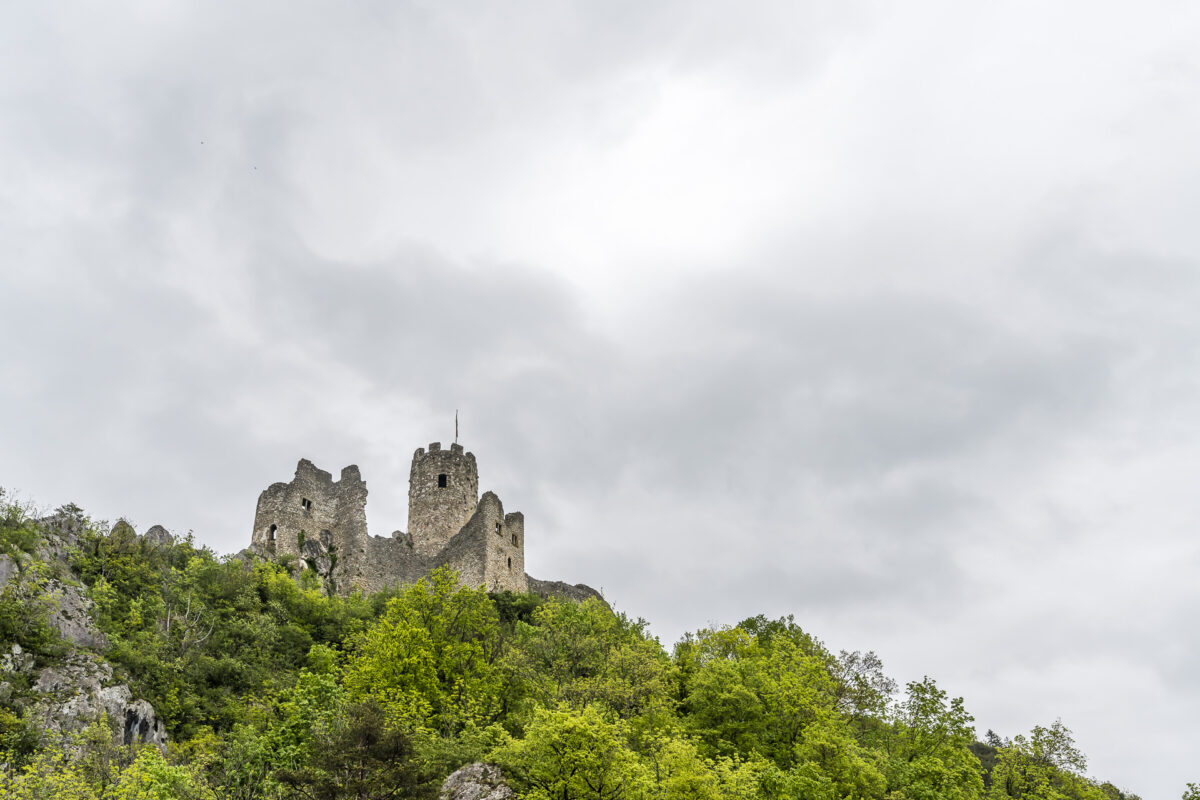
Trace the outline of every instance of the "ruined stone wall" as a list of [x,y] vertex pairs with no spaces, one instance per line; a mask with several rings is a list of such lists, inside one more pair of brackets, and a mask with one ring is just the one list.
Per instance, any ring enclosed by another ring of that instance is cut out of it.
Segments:
[[430,443],[428,451],[421,447],[415,451],[410,474],[408,531],[416,551],[425,556],[433,556],[440,552],[471,518],[478,503],[478,477],[476,461],[472,453],[464,453],[461,445],[453,444],[449,451],[442,450],[440,443]]
[[436,558],[437,564],[448,566],[459,574],[460,585],[470,588],[486,587],[485,564],[486,560],[485,555],[487,541],[486,521],[477,513],[452,539]]
[[332,531],[337,525],[338,491],[330,473],[316,467],[305,458],[298,463],[294,479],[289,483],[275,483],[261,493],[258,502],[251,546],[265,554],[277,557],[285,555],[300,555],[300,532],[306,537],[319,537],[322,531]]
[[251,548],[262,555],[275,558],[292,554],[305,562],[320,562],[320,571],[329,573],[336,584],[346,583],[364,561],[367,533],[365,511],[367,490],[357,467],[352,465],[343,469],[339,481],[334,481],[330,473],[315,467],[309,460],[301,459],[292,482],[273,484],[259,496]]
[[337,587],[353,585],[353,576],[360,571],[367,560],[368,531],[365,510],[367,499],[367,489],[356,465],[344,467],[337,485],[337,503],[331,553],[335,563],[332,576]]
[[365,559],[352,580],[352,585],[367,593],[377,592],[397,586],[415,583],[427,574],[433,565],[429,560],[416,553],[403,539],[369,536],[365,544]]
[[516,592],[524,592],[528,590],[525,575],[524,548],[525,547],[524,516],[520,511],[504,515],[502,546],[496,550],[497,556],[494,562],[496,570],[500,570],[501,558],[505,560],[505,574],[508,578],[501,582],[502,588]]
[[365,509],[368,492],[356,466],[344,467],[338,481],[303,458],[291,483],[275,483],[260,495],[250,549],[270,559],[292,554],[329,581],[330,589],[345,594],[357,588],[369,593],[416,582],[437,566],[446,565],[458,572],[463,586],[524,592],[529,584],[524,571],[524,517],[518,512],[506,514],[498,497],[490,491],[478,498],[478,481],[475,457],[455,443],[447,452],[436,442],[415,452],[411,471],[409,533],[395,532],[391,538],[368,536]]
[[[501,501],[495,494],[489,491],[480,499],[476,511],[459,536],[454,537],[451,548],[447,548],[446,563],[460,573],[464,585],[474,586],[484,585],[490,592],[507,590],[521,592],[526,590],[523,554],[523,515],[517,513],[505,515]],[[470,548],[461,547],[469,540]]]

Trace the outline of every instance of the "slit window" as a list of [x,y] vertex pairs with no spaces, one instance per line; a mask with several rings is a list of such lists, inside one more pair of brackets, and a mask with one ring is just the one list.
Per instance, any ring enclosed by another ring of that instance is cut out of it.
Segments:
[[512,567],[512,560],[510,556],[507,560],[507,565],[509,570],[511,571]]
[[502,527],[501,523],[497,522],[495,525],[495,531],[497,535],[501,535],[502,531]]
[[447,474],[438,474],[438,487],[443,488],[447,487],[448,483],[448,478]]
[[269,529],[268,536],[268,541],[273,542],[276,540],[277,526],[278,525],[272,524]]
[[512,538],[512,544],[515,546],[519,546],[519,542],[517,534],[513,534],[511,538]]

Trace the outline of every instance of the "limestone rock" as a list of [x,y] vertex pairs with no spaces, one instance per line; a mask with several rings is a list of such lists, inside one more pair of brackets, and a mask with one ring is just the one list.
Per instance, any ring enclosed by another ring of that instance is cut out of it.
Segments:
[[83,591],[79,586],[51,579],[47,586],[49,596],[56,601],[56,607],[50,615],[50,622],[57,628],[64,639],[78,646],[99,650],[107,648],[108,644],[107,640],[91,623],[92,601],[84,595]]
[[112,667],[90,654],[78,652],[69,655],[63,664],[44,668],[38,675],[34,690],[44,697],[35,705],[35,712],[41,719],[46,730],[62,733],[77,732],[106,714],[118,728],[114,733],[114,740],[122,744],[147,743],[165,746],[166,731],[150,703],[141,699],[133,699],[129,687],[124,684],[112,684]]
[[156,744],[161,747],[166,745],[166,732],[163,723],[157,719],[153,706],[143,698],[129,702],[125,706],[122,732],[122,743],[126,745],[139,742]]
[[173,544],[174,538],[162,525],[154,525],[146,531],[142,538],[149,545],[153,547],[164,547]]
[[34,658],[32,654],[25,653],[19,644],[13,643],[9,651],[0,656],[0,675],[17,674],[27,672],[34,666]]
[[301,550],[301,558],[319,574],[323,576],[329,576],[332,569],[332,563],[326,543],[318,538],[306,538]]
[[582,602],[589,598],[595,598],[608,605],[601,594],[591,587],[584,584],[571,585],[561,581],[547,581],[537,579],[526,575],[529,591],[546,599],[553,597],[559,597],[578,602]]
[[441,800],[510,800],[517,797],[515,792],[508,786],[500,769],[494,765],[477,762],[464,766],[446,778],[442,786],[440,796]]
[[39,556],[48,562],[53,562],[65,560],[71,548],[79,544],[80,537],[87,529],[87,521],[80,508],[69,504],[57,510],[54,514],[40,519],[37,524],[44,534],[45,539],[39,551]]
[[14,559],[6,554],[0,554],[0,590],[5,587],[17,572],[17,565]]

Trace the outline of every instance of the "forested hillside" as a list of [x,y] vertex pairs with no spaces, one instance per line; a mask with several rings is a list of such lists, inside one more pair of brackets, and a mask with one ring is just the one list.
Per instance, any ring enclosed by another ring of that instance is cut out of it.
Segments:
[[[448,775],[468,762],[497,764],[518,796],[548,800],[774,798],[1046,799],[1136,797],[1086,776],[1086,762],[1061,721],[1006,739],[989,732],[979,741],[963,699],[948,697],[931,677],[898,688],[873,653],[833,653],[791,619],[750,618],[736,625],[689,634],[668,651],[646,633],[646,625],[593,600],[583,603],[458,587],[455,575],[443,571],[416,585],[373,596],[332,597],[304,566],[218,556],[193,542],[139,537],[126,525],[106,533],[71,505],[38,522],[20,505],[5,500],[0,525],[0,751],[1,798],[432,798]],[[166,745],[130,742],[129,721],[68,715],[69,686],[48,702],[46,674],[63,675],[89,657],[153,707],[168,736]],[[63,638],[62,597],[82,596],[95,632]]]

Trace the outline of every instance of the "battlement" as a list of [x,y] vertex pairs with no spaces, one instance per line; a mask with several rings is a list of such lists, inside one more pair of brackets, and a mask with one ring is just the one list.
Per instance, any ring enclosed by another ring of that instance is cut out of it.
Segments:
[[428,448],[418,448],[414,451],[413,460],[415,462],[427,456],[431,456],[435,454],[444,454],[460,456],[474,461],[475,457],[473,453],[464,451],[464,447],[460,444],[456,443],[451,443],[449,451],[443,450],[440,442],[433,442],[428,445]]

